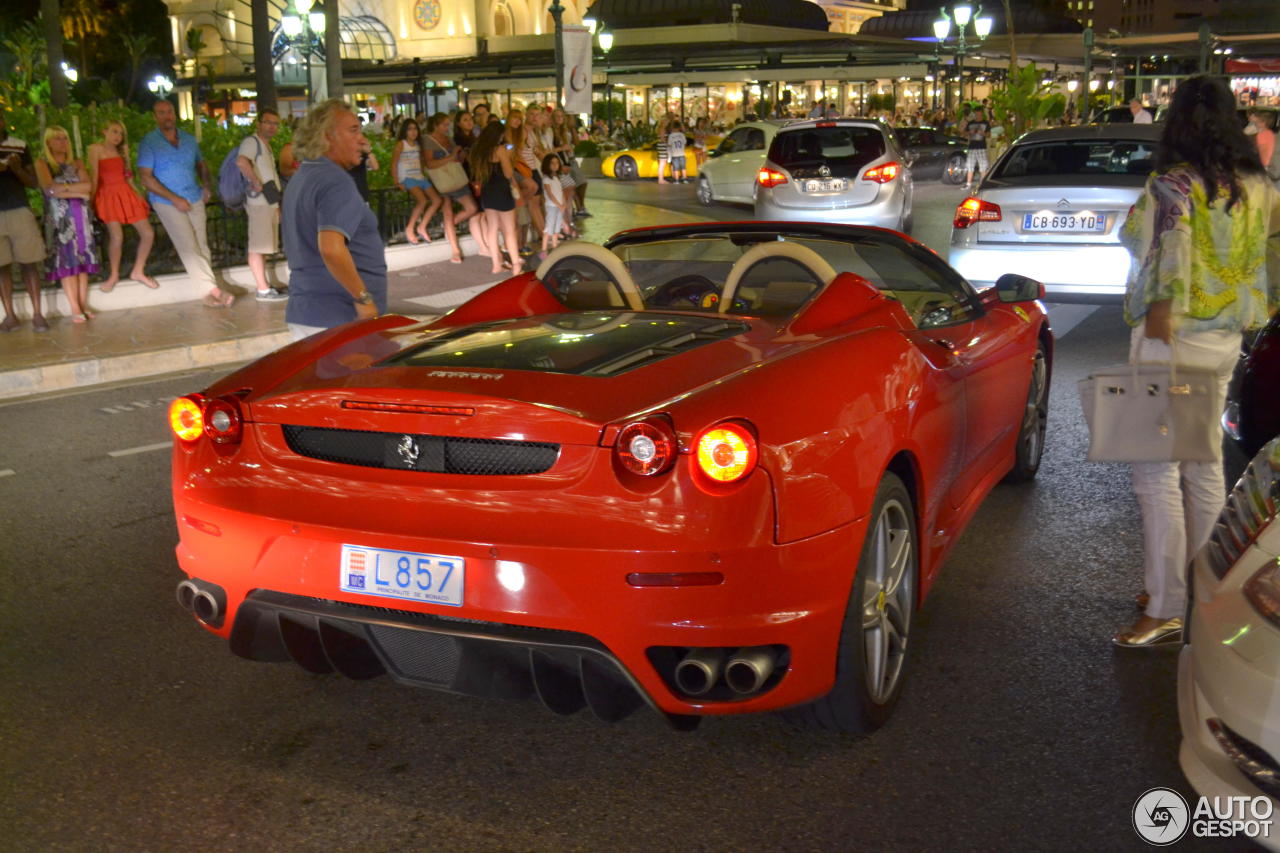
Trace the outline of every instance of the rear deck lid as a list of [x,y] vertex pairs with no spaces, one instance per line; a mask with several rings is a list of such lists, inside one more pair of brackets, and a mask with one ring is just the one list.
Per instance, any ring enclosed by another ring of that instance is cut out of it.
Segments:
[[819,122],[815,125],[784,129],[775,136],[768,153],[767,161],[788,175],[790,180],[773,188],[773,201],[780,206],[802,208],[836,208],[869,204],[876,200],[882,185],[872,181],[860,180],[864,172],[884,159],[888,149],[883,130],[876,125]]

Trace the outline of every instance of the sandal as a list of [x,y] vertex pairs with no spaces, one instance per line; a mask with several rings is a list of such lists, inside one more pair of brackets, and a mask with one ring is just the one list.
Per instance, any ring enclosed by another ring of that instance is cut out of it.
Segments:
[[226,291],[221,294],[222,305],[229,308],[233,304],[236,299],[236,294],[230,291]]
[[218,309],[222,309],[227,307],[227,303],[224,302],[220,294],[210,293],[205,294],[202,298],[202,302],[206,307]]
[[115,287],[118,282],[118,278],[117,280],[110,280],[102,282],[100,286],[100,291],[103,293],[110,293]]
[[150,289],[158,289],[160,285],[152,277],[143,274],[130,275],[133,280],[141,282],[145,286]]
[[32,319],[32,326],[35,331],[40,332],[47,332],[50,328],[48,323],[42,315],[34,315]]
[[87,323],[88,319],[84,313],[76,313],[71,315],[72,322],[76,324],[82,324]]

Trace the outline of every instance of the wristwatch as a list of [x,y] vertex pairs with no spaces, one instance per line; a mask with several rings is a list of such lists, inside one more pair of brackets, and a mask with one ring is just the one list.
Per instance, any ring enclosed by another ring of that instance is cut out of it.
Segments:
[[367,305],[373,303],[374,299],[371,293],[367,289],[362,291],[359,295],[353,297],[354,302]]

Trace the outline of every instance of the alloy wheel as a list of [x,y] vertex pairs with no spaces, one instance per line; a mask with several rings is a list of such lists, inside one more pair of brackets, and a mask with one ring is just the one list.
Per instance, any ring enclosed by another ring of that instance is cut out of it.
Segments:
[[914,548],[908,511],[897,499],[884,502],[871,534],[873,543],[872,560],[862,568],[866,573],[861,606],[866,686],[871,700],[882,705],[892,697],[902,673],[907,650],[911,611],[914,601],[913,579]]

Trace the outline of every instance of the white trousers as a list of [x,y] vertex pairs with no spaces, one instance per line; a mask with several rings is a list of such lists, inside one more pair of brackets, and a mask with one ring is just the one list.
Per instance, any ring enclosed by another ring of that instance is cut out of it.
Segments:
[[[1189,561],[1207,541],[1226,499],[1222,459],[1211,462],[1132,463],[1132,480],[1143,521],[1145,589],[1151,597],[1145,615],[1162,620],[1183,615],[1186,601],[1186,572]],[[1185,332],[1176,334],[1177,364],[1216,370],[1223,396],[1240,353],[1241,333],[1225,331]],[[1169,364],[1172,348],[1161,340],[1144,338],[1141,324],[1132,331],[1131,361]]]
[[180,211],[171,204],[155,203],[153,207],[172,243],[188,275],[203,290],[208,290],[219,286],[212,270],[210,250],[207,237],[205,204],[195,201],[187,212]]

